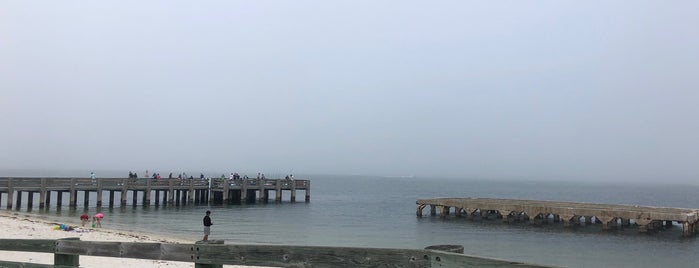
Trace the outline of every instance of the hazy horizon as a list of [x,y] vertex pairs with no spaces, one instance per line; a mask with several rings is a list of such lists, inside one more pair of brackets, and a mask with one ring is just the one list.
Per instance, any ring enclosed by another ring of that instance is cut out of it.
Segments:
[[569,2],[385,1],[276,1],[254,2],[230,1],[140,1],[100,2],[67,1],[34,3],[6,1],[0,8],[0,170],[86,170],[237,171],[288,174],[364,174],[368,175],[538,180],[695,183],[699,172],[699,58],[698,1],[613,1]]

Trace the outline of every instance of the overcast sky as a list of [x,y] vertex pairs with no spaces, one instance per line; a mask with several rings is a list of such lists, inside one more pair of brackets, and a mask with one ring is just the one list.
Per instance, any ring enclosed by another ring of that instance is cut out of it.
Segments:
[[156,170],[161,172],[206,171],[438,176],[465,178],[695,182],[699,177],[699,1],[606,1],[62,1],[2,1],[0,7],[0,169]]

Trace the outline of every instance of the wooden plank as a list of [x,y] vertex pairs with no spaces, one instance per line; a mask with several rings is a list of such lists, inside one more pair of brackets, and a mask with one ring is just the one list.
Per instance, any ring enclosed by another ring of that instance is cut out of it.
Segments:
[[419,257],[423,255],[421,250],[354,248],[326,247],[291,246],[247,245],[168,244],[150,243],[79,241],[58,241],[56,247],[56,253],[91,256],[115,257],[194,262],[208,264],[255,265],[262,266],[297,267],[309,264],[320,267],[370,267],[383,266],[391,264],[397,266],[410,266],[429,267],[429,260]]
[[217,264],[207,264],[195,263],[195,268],[222,268],[223,265]]
[[[469,256],[461,254],[434,250],[408,249],[328,247],[271,245],[234,245],[212,244],[174,244],[64,240],[0,239],[0,250],[46,252],[56,252],[56,265],[77,266],[80,255],[89,256],[114,257],[189,262],[196,263],[198,267],[219,267],[223,264],[283,267],[442,267],[545,267],[535,265]],[[55,250],[50,250],[55,244]]]
[[121,252],[120,246],[121,242],[107,242],[91,241],[69,240],[63,241],[57,241],[56,246],[55,252],[61,254],[81,255],[92,256],[99,256],[118,257],[121,255],[120,250]]
[[324,247],[302,246],[245,245],[197,245],[195,256],[196,262],[205,264],[210,263],[237,265],[270,266],[277,267],[397,267],[429,267],[430,261],[421,257],[423,250],[398,249],[364,248]]
[[54,264],[59,267],[79,267],[79,261],[80,255],[57,254],[56,254],[54,254]]
[[447,268],[466,267],[506,267],[529,268],[541,268],[546,266],[528,264],[519,262],[515,262],[502,260],[478,257],[464,255],[456,253],[438,251],[426,250],[429,252],[422,258],[429,258],[430,262],[430,267],[443,267]]
[[130,258],[160,260],[179,261],[192,262],[194,259],[192,255],[193,245],[181,244],[140,243],[134,242],[112,242],[90,241],[57,241],[55,252],[62,254],[69,254],[91,256]]
[[28,263],[19,262],[1,261],[0,259],[0,267],[5,268],[55,268],[56,266],[48,264],[44,264]]
[[[79,267],[79,263],[80,255],[74,254],[68,254],[54,253],[54,265],[58,266],[75,267]],[[80,237],[68,237],[70,238],[66,238],[60,239],[56,241],[56,245],[61,242],[66,241],[79,241]]]
[[56,240],[44,239],[0,239],[0,250],[17,251],[27,252],[50,253],[54,253],[56,245]]

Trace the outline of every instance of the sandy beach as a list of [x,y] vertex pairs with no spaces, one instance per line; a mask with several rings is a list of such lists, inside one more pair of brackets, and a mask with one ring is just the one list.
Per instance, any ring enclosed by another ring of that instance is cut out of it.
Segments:
[[[55,226],[62,224],[39,219],[35,219],[29,214],[11,211],[1,211],[0,216],[0,226],[4,226],[0,238],[9,239],[56,239],[72,237],[78,237],[82,240],[91,241],[149,242],[168,243],[195,243],[191,241],[123,231],[106,228],[90,228],[85,232],[79,232],[55,230]],[[175,268],[194,267],[192,263],[152,260],[80,256],[80,267],[99,267],[104,268],[131,267],[166,267]],[[8,261],[53,264],[53,254],[25,252],[0,251],[0,260]],[[77,218],[75,222],[62,223],[69,226],[80,226],[80,222]],[[224,265],[224,267],[252,267],[246,266]]]

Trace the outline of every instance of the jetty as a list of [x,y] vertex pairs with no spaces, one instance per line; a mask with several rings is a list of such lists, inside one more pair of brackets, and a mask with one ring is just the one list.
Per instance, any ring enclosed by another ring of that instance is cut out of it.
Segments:
[[592,224],[601,224],[603,229],[622,228],[626,226],[638,226],[639,232],[647,232],[664,226],[669,229],[674,222],[683,225],[683,236],[693,236],[698,231],[699,209],[671,208],[641,206],[549,201],[506,199],[478,198],[438,198],[434,199],[420,199],[416,200],[417,208],[416,215],[422,218],[423,210],[426,206],[430,206],[430,215],[435,216],[438,212],[442,218],[452,213],[458,217],[469,217],[473,219],[500,219],[504,222],[511,223],[517,221],[526,221],[537,225],[547,223],[561,223],[565,226]]
[[114,207],[116,202],[123,207],[129,204],[133,206],[142,205],[176,205],[193,203],[200,204],[208,204],[268,202],[271,197],[269,193],[274,192],[274,202],[281,202],[283,198],[282,193],[288,192],[290,202],[296,202],[296,191],[305,191],[305,202],[310,202],[310,180],[272,179],[239,179],[215,178],[193,179],[165,179],[159,180],[148,178],[137,179],[131,178],[95,178],[39,177],[0,177],[0,205],[5,199],[7,209],[20,209],[24,205],[31,210],[37,200],[39,209],[48,208],[54,205],[61,208],[66,200],[70,207],[76,207],[78,203],[78,193],[82,191],[83,205],[86,207],[90,206],[90,201],[95,200],[96,207],[102,207],[106,196],[108,207]]

